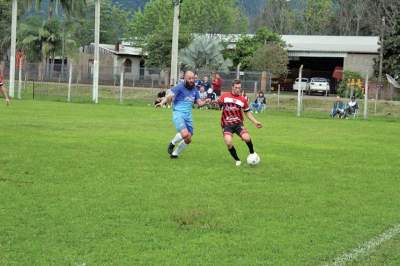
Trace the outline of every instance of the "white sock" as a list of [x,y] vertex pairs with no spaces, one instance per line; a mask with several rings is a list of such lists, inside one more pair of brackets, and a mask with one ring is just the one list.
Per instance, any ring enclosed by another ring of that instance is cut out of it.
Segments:
[[177,156],[179,156],[183,150],[184,150],[187,145],[183,140],[173,152],[172,155]]
[[180,133],[178,132],[174,138],[172,139],[171,143],[174,145],[179,142],[183,139]]

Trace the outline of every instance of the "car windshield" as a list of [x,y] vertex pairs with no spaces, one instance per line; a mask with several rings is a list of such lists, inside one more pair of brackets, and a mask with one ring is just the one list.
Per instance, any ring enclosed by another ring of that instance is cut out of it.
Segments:
[[323,78],[313,78],[312,77],[311,82],[327,82],[327,79]]
[[[307,78],[306,78],[302,78],[302,82],[306,82],[307,84],[308,80]],[[297,82],[300,80],[297,78],[296,81]]]

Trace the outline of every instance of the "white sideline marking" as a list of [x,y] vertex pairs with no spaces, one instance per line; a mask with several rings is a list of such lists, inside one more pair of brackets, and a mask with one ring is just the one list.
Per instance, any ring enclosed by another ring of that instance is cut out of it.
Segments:
[[341,266],[361,256],[367,255],[368,254],[374,249],[381,245],[382,243],[391,239],[400,234],[400,224],[397,225],[385,231],[381,234],[375,237],[356,248],[347,253],[346,253],[339,257],[335,258],[333,262],[325,264],[326,266],[330,265],[335,266]]

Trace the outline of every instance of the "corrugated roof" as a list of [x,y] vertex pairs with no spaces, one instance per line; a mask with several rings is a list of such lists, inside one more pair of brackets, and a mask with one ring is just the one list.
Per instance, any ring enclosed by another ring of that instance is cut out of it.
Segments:
[[299,51],[310,52],[335,52],[342,53],[340,52],[353,53],[378,53],[379,45],[379,36],[317,36],[295,35],[282,35],[282,39],[285,41],[288,46],[288,51],[290,52],[294,51],[299,52]]
[[[375,54],[378,53],[379,45],[379,36],[334,36],[312,35],[281,35],[282,38],[288,46],[287,48],[289,52],[319,52],[342,53],[371,53]],[[242,35],[238,34],[215,34],[210,36],[229,43],[228,48],[230,49],[234,49],[236,43]],[[246,34],[247,37],[255,36],[252,34]]]
[[120,45],[119,51],[116,51],[115,49],[115,45],[105,44],[99,44],[99,47],[106,50],[110,51],[112,53],[120,55],[130,55],[141,56],[142,54],[142,48],[134,47],[130,47],[122,45]]

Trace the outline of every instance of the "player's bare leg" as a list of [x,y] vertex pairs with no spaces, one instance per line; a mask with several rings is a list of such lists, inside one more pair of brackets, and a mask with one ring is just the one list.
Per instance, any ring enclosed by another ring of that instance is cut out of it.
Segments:
[[10,100],[7,94],[6,89],[2,86],[0,86],[0,90],[4,97],[7,105],[8,105],[10,104]]
[[176,159],[174,158],[178,158],[178,157],[186,147],[187,145],[191,143],[191,134],[188,130],[188,129],[185,128],[180,131],[181,138],[182,136],[183,141],[180,142],[178,146],[171,154],[171,158]]
[[241,162],[237,154],[235,147],[233,145],[233,138],[231,134],[224,134],[224,141],[227,146],[228,150],[235,161],[236,165],[236,166],[240,166]]
[[249,151],[250,154],[253,154],[254,153],[254,149],[252,141],[250,135],[246,132],[241,135],[242,140],[247,144]]

